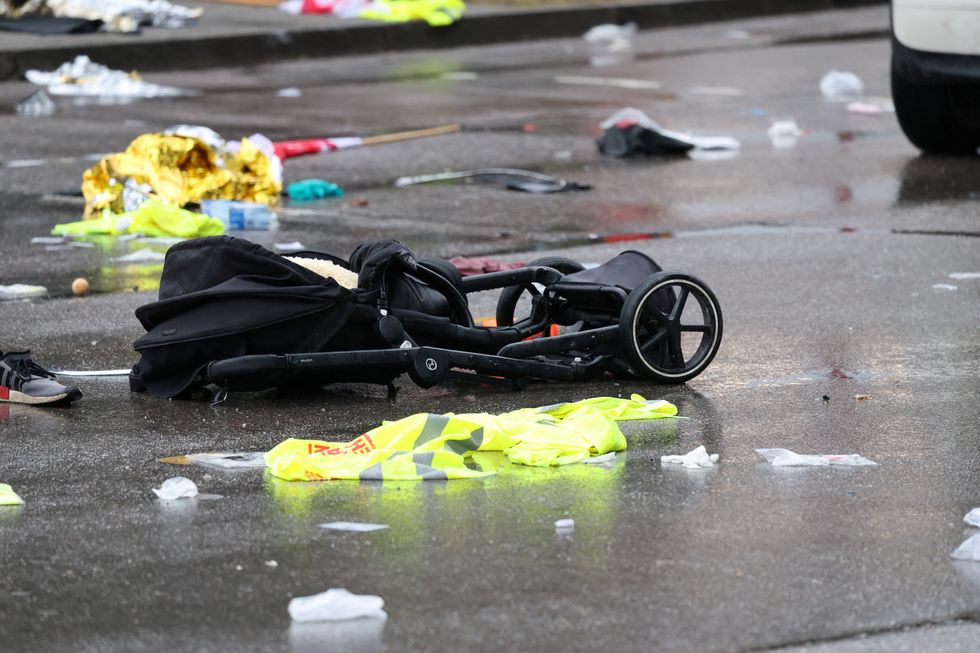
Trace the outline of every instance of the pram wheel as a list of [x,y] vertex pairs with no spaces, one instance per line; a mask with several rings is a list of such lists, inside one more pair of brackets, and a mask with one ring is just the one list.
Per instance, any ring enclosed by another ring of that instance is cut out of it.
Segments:
[[683,383],[697,376],[712,360],[720,345],[723,327],[721,310],[717,299],[707,285],[696,277],[680,272],[659,272],[649,278],[629,294],[620,314],[619,329],[624,352],[634,374],[640,377],[666,383]]
[[[502,290],[499,296],[496,311],[496,322],[498,326],[512,326],[516,323],[515,314],[519,303],[525,291],[530,295],[532,300],[540,296],[541,292],[535,284],[530,284],[525,286],[510,286]],[[579,262],[565,257],[549,256],[534,260],[527,264],[528,267],[549,267],[555,269],[564,274],[570,274],[584,270],[584,266]]]

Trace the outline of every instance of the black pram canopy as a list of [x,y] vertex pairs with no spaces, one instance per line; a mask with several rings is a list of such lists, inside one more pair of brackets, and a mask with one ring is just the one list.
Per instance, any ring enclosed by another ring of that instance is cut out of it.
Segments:
[[150,394],[161,397],[174,397],[188,389],[201,369],[212,361],[249,354],[274,353],[278,354],[320,351],[347,321],[353,311],[351,291],[256,244],[239,238],[221,236],[184,241],[170,248],[165,259],[158,301],[137,308],[136,316],[148,333],[133,343],[141,358],[134,370]]

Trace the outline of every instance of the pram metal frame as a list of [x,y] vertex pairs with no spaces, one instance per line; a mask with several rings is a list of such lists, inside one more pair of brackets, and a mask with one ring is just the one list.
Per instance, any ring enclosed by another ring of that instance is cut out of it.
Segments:
[[[719,350],[723,326],[720,306],[711,289],[694,275],[664,270],[646,254],[630,250],[590,269],[567,257],[547,256],[516,269],[464,277],[446,260],[416,259],[400,242],[384,241],[359,247],[347,262],[327,254],[321,256],[359,271],[358,289],[348,289],[255,244],[235,238],[217,237],[174,246],[167,256],[159,300],[136,310],[148,334],[134,344],[142,356],[130,376],[131,387],[163,397],[186,396],[207,386],[217,386],[216,402],[232,391],[251,391],[277,387],[313,387],[339,382],[388,384],[405,373],[418,385],[428,388],[452,375],[481,382],[523,384],[529,379],[566,382],[596,379],[605,375],[675,384],[684,383],[701,373]],[[469,306],[468,294],[499,290],[494,325],[476,325]],[[318,258],[319,252],[303,252],[309,258]]]
[[[569,382],[594,379],[609,371],[625,372],[627,367],[615,364],[615,357],[610,355],[576,356],[574,352],[591,350],[598,345],[615,343],[628,337],[626,353],[634,365],[644,364],[644,345],[636,336],[645,305],[663,283],[678,282],[686,287],[670,316],[657,313],[666,319],[663,328],[651,337],[655,342],[677,336],[683,329],[717,336],[699,348],[698,372],[709,362],[720,338],[720,314],[708,296],[697,295],[711,317],[708,325],[680,326],[679,317],[693,282],[695,291],[707,290],[697,285],[697,280],[682,273],[661,272],[654,275],[639,289],[641,298],[617,286],[605,284],[578,284],[574,292],[597,297],[602,300],[587,308],[572,306],[563,298],[559,284],[564,275],[556,269],[539,266],[466,277],[462,283],[465,294],[521,285],[548,284],[543,293],[534,300],[531,315],[500,331],[509,330],[513,341],[502,346],[496,354],[430,346],[413,346],[407,335],[400,344],[393,338],[388,349],[381,349],[275,355],[271,354],[251,355],[210,362],[197,379],[202,385],[215,384],[227,395],[237,379],[267,372],[287,370],[318,373],[335,372],[342,377],[345,370],[383,365],[398,375],[406,373],[417,385],[426,388],[443,381],[453,369],[469,370],[481,375]],[[607,325],[538,338],[551,324],[575,325],[585,322],[611,322]],[[485,327],[454,325],[465,340],[467,333],[484,333]],[[420,278],[430,283],[435,272],[420,266]],[[536,358],[563,354],[567,360],[552,361]],[[678,351],[671,351],[672,362],[677,363]],[[392,319],[386,312],[382,319]],[[461,299],[450,297],[450,303]],[[463,305],[456,310],[469,310]]]

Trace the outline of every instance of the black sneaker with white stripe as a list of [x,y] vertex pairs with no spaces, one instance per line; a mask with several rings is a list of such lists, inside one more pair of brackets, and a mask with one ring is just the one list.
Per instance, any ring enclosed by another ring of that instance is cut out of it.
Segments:
[[55,380],[56,376],[43,368],[32,360],[29,351],[22,352],[9,352],[0,357],[0,402],[17,403],[35,405],[60,405],[69,404],[81,398],[82,392],[75,386],[65,386]]

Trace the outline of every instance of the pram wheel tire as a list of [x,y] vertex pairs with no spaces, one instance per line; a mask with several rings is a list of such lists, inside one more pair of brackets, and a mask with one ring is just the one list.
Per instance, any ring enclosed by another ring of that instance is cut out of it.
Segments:
[[[498,300],[496,311],[496,326],[513,326],[515,322],[515,312],[522,294],[526,291],[534,297],[539,296],[541,292],[533,284],[526,286],[509,286],[501,291]],[[577,261],[564,257],[550,256],[536,259],[528,263],[527,267],[549,267],[555,269],[564,274],[570,274],[584,270],[584,266]]]
[[713,359],[720,345],[723,328],[722,315],[718,301],[708,286],[696,277],[680,272],[660,272],[653,275],[630,293],[621,311],[619,325],[622,346],[633,373],[639,377],[670,384],[684,383],[701,373]]

